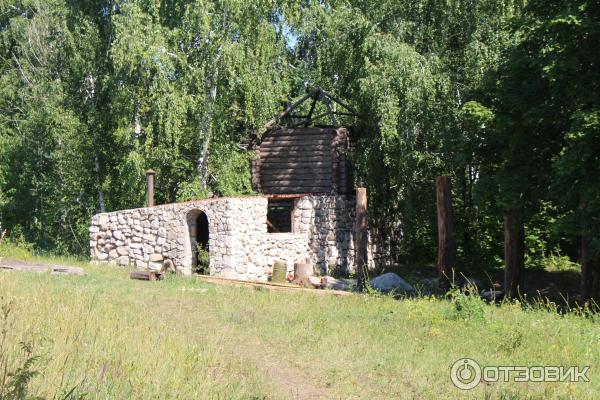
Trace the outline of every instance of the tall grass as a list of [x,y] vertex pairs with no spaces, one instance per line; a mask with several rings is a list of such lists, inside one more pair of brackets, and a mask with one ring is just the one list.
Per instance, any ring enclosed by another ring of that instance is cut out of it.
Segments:
[[[560,315],[550,307],[526,307],[517,303],[494,306],[459,291],[446,300],[431,297],[397,300],[384,296],[359,296],[343,297],[315,296],[309,293],[291,294],[204,284],[198,279],[173,277],[161,282],[130,281],[125,270],[114,267],[85,265],[87,274],[83,277],[11,272],[0,272],[0,289],[3,304],[10,303],[11,326],[7,331],[3,353],[14,371],[28,357],[36,357],[29,370],[35,371],[26,384],[28,394],[53,399],[67,395],[98,399],[153,399],[157,398],[204,399],[319,398],[358,399],[422,398],[427,399],[484,398],[533,399],[559,398],[592,399],[600,390],[600,325],[593,319],[570,313]],[[590,365],[590,383],[508,383],[486,384],[466,393],[454,387],[449,378],[450,365],[459,358],[470,357],[485,365]],[[22,342],[28,344],[32,353],[24,358]]]

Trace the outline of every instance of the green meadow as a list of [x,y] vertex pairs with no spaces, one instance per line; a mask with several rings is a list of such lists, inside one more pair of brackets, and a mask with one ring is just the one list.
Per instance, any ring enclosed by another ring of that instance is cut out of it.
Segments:
[[[288,293],[206,284],[198,278],[171,277],[159,282],[133,281],[124,268],[97,266],[74,260],[41,258],[35,261],[83,266],[86,276],[65,276],[0,270],[1,334],[2,399],[43,397],[49,399],[400,399],[454,399],[458,398],[489,399],[592,399],[600,390],[600,326],[596,316],[580,312],[558,313],[553,305],[527,306],[518,303],[489,305],[474,297],[456,292],[449,298],[420,297],[397,300],[387,296],[359,295],[344,297],[314,295],[310,293]],[[457,389],[450,381],[450,366],[461,357],[469,357],[484,365],[523,365],[590,366],[589,382],[569,383],[482,383],[470,392]],[[0,254],[4,257],[34,260],[28,252],[5,245]]]

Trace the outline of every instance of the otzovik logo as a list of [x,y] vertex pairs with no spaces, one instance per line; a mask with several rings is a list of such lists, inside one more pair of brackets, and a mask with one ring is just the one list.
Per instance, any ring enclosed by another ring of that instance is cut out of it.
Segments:
[[475,388],[480,383],[481,377],[481,369],[478,363],[471,359],[465,358],[464,359],[460,359],[454,363],[451,369],[451,379],[454,385],[459,388],[465,390],[469,390]]
[[475,388],[481,382],[507,382],[511,381],[518,382],[589,382],[588,374],[590,366],[579,367],[575,366],[566,367],[560,366],[487,366],[481,367],[474,359],[464,358],[458,360],[452,365],[450,374],[452,383],[458,388],[464,390],[469,390]]

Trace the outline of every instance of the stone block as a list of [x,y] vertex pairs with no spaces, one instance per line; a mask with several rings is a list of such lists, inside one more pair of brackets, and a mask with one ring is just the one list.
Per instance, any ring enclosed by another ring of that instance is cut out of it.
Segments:
[[149,259],[150,259],[151,262],[159,262],[163,260],[163,255],[158,253],[153,253],[155,254],[151,254]]

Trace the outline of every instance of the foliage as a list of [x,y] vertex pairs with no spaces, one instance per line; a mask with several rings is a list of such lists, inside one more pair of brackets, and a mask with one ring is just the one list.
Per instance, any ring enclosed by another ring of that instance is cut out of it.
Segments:
[[368,186],[372,232],[389,240],[396,263],[433,263],[436,254],[435,177],[442,174],[452,176],[458,264],[473,268],[495,267],[502,252],[502,214],[511,210],[526,223],[527,265],[533,267],[555,250],[574,260],[577,256],[577,235],[589,237],[593,258],[600,255],[599,147],[599,9],[596,2],[560,0],[549,5],[543,0],[459,0],[451,2],[410,1],[332,0],[309,2],[301,0],[245,2],[234,0],[81,0],[1,0],[0,11],[0,228],[56,253],[87,254],[87,228],[90,217],[97,212],[144,206],[145,170],[157,170],[156,197],[159,203],[251,192],[247,143],[285,103],[317,85],[345,100],[361,114],[359,120],[341,116],[339,123],[355,125],[352,158],[356,171],[356,184]]
[[210,258],[210,254],[200,243],[196,243],[196,247],[197,267],[195,272],[201,274],[208,274],[209,270]]
[[477,288],[473,287],[462,288],[454,287],[447,293],[447,297],[448,297],[452,306],[449,317],[456,320],[463,319],[483,319],[485,316],[485,303],[479,295]]

